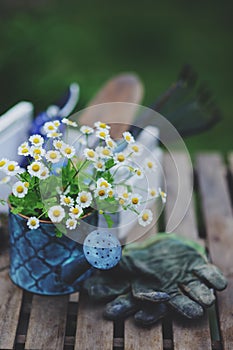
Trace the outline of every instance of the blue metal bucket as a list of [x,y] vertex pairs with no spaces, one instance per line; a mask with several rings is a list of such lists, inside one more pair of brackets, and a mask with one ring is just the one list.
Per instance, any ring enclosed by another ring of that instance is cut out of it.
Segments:
[[[85,258],[82,245],[70,239],[64,235],[60,238],[56,237],[54,224],[41,222],[39,228],[34,230],[30,230],[27,225],[27,218],[20,215],[16,215],[10,212],[9,217],[10,241],[10,278],[15,284],[27,291],[43,295],[63,295],[72,293],[79,290],[80,284],[83,280],[90,276],[92,270],[91,269]],[[97,213],[94,212],[83,219],[87,223],[97,227],[98,219]]]

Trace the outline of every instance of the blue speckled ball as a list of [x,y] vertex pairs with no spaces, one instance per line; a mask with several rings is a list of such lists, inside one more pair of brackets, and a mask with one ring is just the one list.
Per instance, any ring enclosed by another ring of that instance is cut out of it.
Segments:
[[95,230],[89,234],[86,238],[84,242],[83,250],[86,258],[89,263],[94,267],[98,269],[105,270],[109,269],[115,266],[120,261],[121,257],[122,250],[121,245],[118,239],[111,232],[104,230]]

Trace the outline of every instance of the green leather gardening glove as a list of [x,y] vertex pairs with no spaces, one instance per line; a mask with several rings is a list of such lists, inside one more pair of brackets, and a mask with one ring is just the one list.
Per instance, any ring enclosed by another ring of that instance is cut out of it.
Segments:
[[136,243],[130,244],[124,247],[121,261],[117,267],[109,271],[100,272],[85,281],[84,286],[90,296],[98,300],[112,300],[105,306],[104,316],[109,319],[114,320],[126,317],[133,314],[137,323],[145,326],[153,324],[159,319],[165,316],[170,307],[174,309],[180,314],[189,318],[197,318],[203,315],[205,308],[211,306],[215,299],[214,289],[219,290],[226,288],[227,283],[224,277],[217,267],[209,263],[205,254],[204,248],[196,243],[185,239],[174,234],[165,234],[163,233],[154,235],[142,243]]

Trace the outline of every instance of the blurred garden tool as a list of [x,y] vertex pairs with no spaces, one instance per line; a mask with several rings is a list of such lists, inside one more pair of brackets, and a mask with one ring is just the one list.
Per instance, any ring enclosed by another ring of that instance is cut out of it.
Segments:
[[[123,132],[127,130],[133,123],[138,103],[139,105],[143,97],[143,85],[136,75],[127,73],[123,73],[112,78],[103,85],[103,86],[91,100],[88,104],[86,109],[80,113],[73,115],[71,119],[77,122],[81,125],[86,125],[93,126],[94,123],[100,120],[104,123],[111,124],[111,136],[115,139],[121,138]],[[122,103],[117,104],[116,102],[126,102]],[[111,104],[112,101],[114,105]]]
[[89,296],[96,300],[112,300],[105,306],[104,316],[110,320],[123,319],[133,314],[136,322],[140,325],[145,326],[149,326],[153,324],[161,318],[165,316],[170,307],[183,316],[191,319],[200,317],[204,314],[204,309],[213,304],[215,298],[213,289],[218,290],[222,290],[226,288],[227,282],[219,269],[215,266],[209,263],[206,257],[205,252],[203,247],[192,241],[187,240],[174,234],[161,233],[153,236],[141,243],[135,243],[127,245],[123,250],[122,257],[119,265],[114,269],[109,272],[101,272],[91,277],[84,282],[84,287],[88,292]]
[[[215,104],[211,94],[208,89],[204,84],[197,86],[197,75],[189,64],[182,69],[176,82],[172,84],[170,88],[164,93],[152,104],[150,108],[160,113],[173,125],[180,135],[181,137],[185,137],[200,133],[211,128],[222,118],[219,110]],[[159,128],[162,140],[164,139],[167,132],[167,125],[162,120],[158,120],[153,113],[145,113],[137,116],[134,122],[135,127],[130,128],[135,137],[146,125],[152,125]]]

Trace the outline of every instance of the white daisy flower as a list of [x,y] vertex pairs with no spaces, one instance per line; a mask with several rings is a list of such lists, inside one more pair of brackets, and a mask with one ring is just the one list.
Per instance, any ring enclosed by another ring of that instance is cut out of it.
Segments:
[[105,171],[105,165],[104,161],[100,159],[101,160],[97,160],[94,164],[94,167],[99,171]]
[[78,197],[76,199],[76,203],[79,205],[83,208],[89,207],[92,201],[92,197],[91,193],[90,193],[86,191],[81,191],[78,195]]
[[39,177],[41,172],[44,167],[44,166],[41,162],[37,161],[36,161],[32,163],[28,166],[27,165],[27,169],[30,175],[33,176]]
[[149,199],[151,199],[159,197],[159,191],[157,189],[153,188],[149,188],[148,193]]
[[135,142],[135,143],[129,145],[128,148],[130,153],[133,153],[134,156],[140,156],[142,153],[143,149],[142,145],[139,145],[141,144]]
[[51,133],[48,133],[47,136],[49,138],[58,138],[62,136],[62,133],[59,133],[55,131]]
[[95,121],[94,126],[98,129],[104,129],[109,130],[110,128],[110,126],[105,123],[104,123],[100,121],[96,122]]
[[120,153],[115,153],[114,158],[115,162],[118,163],[124,163],[126,159],[126,157],[124,153],[122,152],[118,152]]
[[105,129],[100,129],[96,131],[96,136],[99,138],[104,140],[109,137],[109,130]]
[[92,149],[88,148],[85,148],[83,152],[85,157],[87,157],[85,158],[92,161],[96,161],[98,157],[97,153]]
[[68,125],[68,126],[77,127],[78,126],[77,123],[72,121],[67,118],[63,118],[62,121],[62,123]]
[[139,179],[145,178],[144,177],[145,175],[142,169],[138,168],[136,169],[134,169],[135,176]]
[[138,221],[141,226],[145,226],[144,227],[148,225],[152,222],[153,218],[153,214],[151,210],[149,209],[145,209],[143,210],[142,210],[138,217]]
[[127,131],[123,133],[123,137],[125,141],[129,144],[131,144],[135,142],[133,135],[129,132],[128,133]]
[[9,183],[11,178],[9,177],[11,176],[7,176],[3,177],[0,181],[0,184],[5,184]]
[[75,218],[76,219],[80,217],[82,215],[83,211],[82,207],[77,205],[74,205],[76,206],[70,208],[69,216],[70,214],[71,218]]
[[54,120],[53,123],[55,126],[56,127],[58,128],[61,124],[59,120]]
[[24,185],[26,184],[20,181],[18,181],[13,185],[12,190],[12,192],[16,197],[21,198],[25,197],[28,192],[28,187]]
[[111,198],[114,196],[115,192],[111,187],[109,190],[108,188],[108,197]]
[[30,155],[36,160],[40,160],[43,158],[41,157],[45,155],[45,151],[42,147],[32,146],[30,150]]
[[2,158],[0,161],[0,169],[3,170],[4,170],[9,162],[9,160],[5,158]]
[[130,202],[131,206],[136,207],[139,205],[140,205],[142,197],[138,194],[136,193],[132,194],[131,194],[130,198]]
[[40,224],[39,219],[35,217],[30,217],[27,222],[27,225],[31,230],[36,229],[40,226]]
[[54,145],[55,149],[59,150],[63,147],[64,143],[62,140],[54,140],[53,143],[53,147]]
[[112,150],[110,148],[106,147],[104,147],[98,146],[97,148],[96,146],[96,151],[98,154],[100,158],[111,158],[112,156]]
[[166,203],[167,194],[163,191],[162,192],[161,188],[159,188],[159,194],[161,198],[163,203]]
[[112,149],[115,149],[117,146],[116,142],[110,137],[108,136],[105,140],[107,146]]
[[144,166],[147,171],[152,172],[156,171],[157,167],[156,163],[152,160],[148,158],[145,160]]
[[39,147],[40,145],[41,147],[44,142],[44,140],[42,136],[37,134],[30,136],[29,140],[33,145]]
[[47,122],[43,125],[43,129],[46,134],[56,132],[59,125],[60,125],[60,121],[58,126],[54,125],[57,123],[50,121],[52,122]]
[[45,156],[46,159],[52,163],[58,163],[60,161],[61,157],[61,155],[59,151],[55,150],[50,150],[52,151],[48,151]]
[[103,178],[101,178],[97,180],[97,188],[103,188],[101,187],[108,189],[112,187],[110,183],[106,182],[108,181]]
[[85,125],[80,128],[81,133],[85,134],[86,135],[92,134],[94,131],[94,129],[88,126],[85,126]]
[[61,195],[60,198],[60,204],[65,206],[72,207],[74,204],[74,200],[69,196]]
[[108,198],[108,190],[104,187],[99,187],[101,188],[97,188],[94,192],[94,196],[97,197],[101,200]]
[[30,153],[30,147],[28,143],[26,142],[25,142],[19,146],[18,149],[18,155],[28,156]]
[[63,156],[69,159],[73,158],[75,155],[75,149],[74,147],[67,144],[63,144],[62,149],[61,147],[61,152]]
[[77,224],[77,220],[73,219],[75,218],[69,218],[71,219],[67,219],[66,223],[66,227],[71,230],[74,230],[76,228]]
[[48,178],[49,176],[49,169],[45,166],[43,166],[40,171],[38,175],[36,176],[40,179],[43,180]]
[[4,172],[5,171],[7,175],[12,176],[16,175],[17,173],[21,172],[21,170],[17,162],[13,161],[8,161],[5,166],[4,168]]
[[55,223],[60,223],[63,219],[65,216],[65,212],[63,208],[59,205],[58,205],[51,207],[48,212],[48,215],[51,221]]

